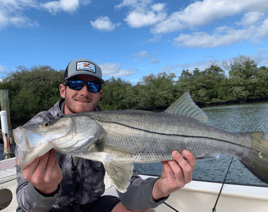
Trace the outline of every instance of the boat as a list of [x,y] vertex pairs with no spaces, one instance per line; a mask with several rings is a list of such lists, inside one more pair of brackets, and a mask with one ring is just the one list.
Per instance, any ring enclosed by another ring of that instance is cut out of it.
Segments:
[[[211,211],[224,212],[268,212],[268,188],[263,186],[236,185],[232,184],[225,184],[219,198],[215,211],[214,206],[221,188],[222,183],[200,181],[194,179],[191,183],[171,194],[167,201],[155,208],[155,212],[172,212],[176,211],[183,212],[207,212]],[[13,158],[0,161],[0,212],[15,212],[17,207],[16,192],[17,183],[16,176],[16,163],[15,158]],[[105,179],[105,186],[106,186],[104,195],[111,195],[118,196],[115,188],[110,179],[106,174]],[[157,177],[159,176],[143,175],[139,175],[144,179],[151,177]]]

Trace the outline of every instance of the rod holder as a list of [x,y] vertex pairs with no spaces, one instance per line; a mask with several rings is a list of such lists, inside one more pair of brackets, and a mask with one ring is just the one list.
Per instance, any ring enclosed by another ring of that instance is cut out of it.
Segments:
[[7,159],[11,157],[9,142],[9,134],[8,129],[7,116],[7,112],[4,110],[3,109],[0,113],[1,117],[1,124],[2,132],[2,136],[4,143],[4,151],[3,155],[5,156],[5,159]]

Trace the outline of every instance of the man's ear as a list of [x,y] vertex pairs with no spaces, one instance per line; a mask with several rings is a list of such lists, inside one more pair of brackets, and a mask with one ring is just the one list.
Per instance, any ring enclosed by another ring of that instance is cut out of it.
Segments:
[[61,84],[59,86],[59,90],[61,97],[65,99],[66,87],[65,85]]
[[103,90],[102,89],[99,93],[98,101],[99,99],[100,101],[100,97],[101,98],[103,94]]

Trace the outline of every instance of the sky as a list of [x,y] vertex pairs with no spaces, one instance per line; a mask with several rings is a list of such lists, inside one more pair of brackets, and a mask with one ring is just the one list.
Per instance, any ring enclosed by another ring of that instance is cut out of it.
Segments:
[[0,79],[6,77],[10,72],[14,72],[18,66],[23,66],[29,69],[34,66],[47,65],[57,70],[64,70],[69,62],[76,59],[86,58],[92,60],[102,68],[104,80],[114,77],[119,77],[134,84],[142,80],[142,77],[163,72],[175,73],[178,78],[182,71],[187,69],[191,71],[195,68],[203,70],[213,64],[221,66],[224,61],[231,61],[233,57],[247,56],[254,60],[259,66],[268,66],[268,0],[205,0],[201,1],[189,0],[84,0],[57,0],[53,1],[43,0],[0,0]]

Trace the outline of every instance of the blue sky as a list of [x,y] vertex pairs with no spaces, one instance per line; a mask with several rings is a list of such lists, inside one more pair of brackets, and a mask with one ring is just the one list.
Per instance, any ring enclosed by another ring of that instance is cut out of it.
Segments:
[[215,63],[221,66],[223,61],[229,61],[234,57],[241,55],[248,56],[256,61],[259,66],[268,64],[268,0],[247,1],[243,0],[205,0],[201,1],[189,0],[73,0],[40,1],[34,0],[0,0],[0,78],[4,77],[10,72],[15,71],[17,66],[23,65],[27,68],[38,65],[48,65],[57,70],[65,69],[68,63],[72,60],[82,58],[87,58],[99,64],[103,71],[103,78],[108,79],[113,76],[120,77],[133,83],[140,81],[142,77],[161,72],[175,73],[178,77],[183,69],[192,70],[197,67],[202,70]]

